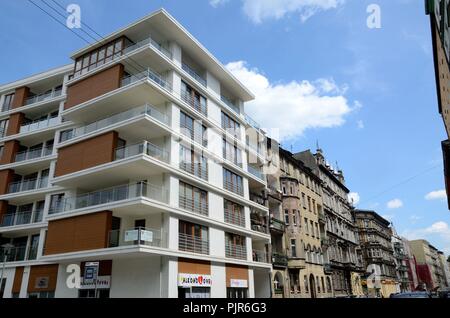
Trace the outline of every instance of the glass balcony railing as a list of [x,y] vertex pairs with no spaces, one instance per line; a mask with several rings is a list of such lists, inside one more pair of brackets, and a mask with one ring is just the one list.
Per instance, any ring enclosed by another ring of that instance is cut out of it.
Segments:
[[62,88],[57,88],[59,89],[52,90],[52,91],[37,95],[27,98],[25,102],[25,106],[27,106],[36,103],[41,102],[52,99],[58,97],[62,95]]
[[258,169],[252,166],[248,165],[247,169],[250,174],[251,174],[262,181],[264,181],[264,176],[262,172]]
[[226,97],[222,95],[221,97],[221,101],[223,102],[231,109],[236,113],[239,115],[240,114],[240,110],[239,107],[232,102]]
[[207,87],[207,81],[193,69],[188,65],[186,63],[182,63],[182,69],[195,79],[198,83],[199,82],[202,86]]
[[25,133],[44,129],[57,125],[59,122],[59,118],[57,115],[45,119],[33,121],[21,126],[20,129],[20,133]]
[[49,210],[49,214],[54,214],[81,209],[88,208],[110,203],[115,203],[137,198],[146,198],[166,204],[168,204],[169,193],[167,189],[163,187],[149,184],[145,182],[137,182],[139,183],[127,184],[113,187],[79,195],[74,197],[65,198],[54,203]]
[[49,181],[48,177],[44,177],[46,178],[34,179],[26,180],[15,182],[10,183],[8,189],[8,193],[16,193],[35,190],[45,188],[48,186],[48,181]]
[[153,38],[149,37],[127,47],[123,50],[123,55],[125,55],[129,54],[133,51],[143,47],[146,46],[150,46],[156,49],[162,53],[170,59],[172,59],[172,53],[161,45],[161,44],[154,40]]
[[261,130],[261,128],[259,124],[247,114],[244,114],[245,119],[247,123],[247,124],[251,126],[257,130]]
[[42,221],[43,214],[43,210],[38,210],[34,211],[28,211],[12,213],[8,213],[2,216],[1,220],[0,221],[0,227],[9,227],[14,226],[25,225],[33,223],[37,223]]
[[197,200],[180,195],[179,198],[179,207],[182,209],[206,216],[209,214],[209,206],[207,201],[205,200],[203,201]]
[[182,233],[179,233],[179,250],[189,252],[208,255],[209,253],[209,240],[206,240],[202,238]]
[[15,163],[20,162],[41,158],[46,157],[51,155],[53,151],[53,146],[49,146],[47,147],[41,147],[43,148],[29,150],[17,153],[15,156]]
[[225,209],[224,212],[224,219],[226,223],[228,223],[240,226],[241,227],[245,227],[245,216],[243,212],[243,211],[239,213],[228,209]]
[[156,72],[149,68],[145,71],[140,73],[127,76],[122,79],[122,86],[133,84],[133,83],[147,79],[151,80],[152,82],[166,90],[173,92],[173,89],[171,84],[165,79],[163,75]]
[[[3,248],[0,248],[0,260],[2,260],[6,259],[6,262],[18,262],[28,260],[32,260],[36,259],[38,247],[36,246],[32,246],[27,250],[27,246],[17,246],[11,248],[7,250]],[[6,257],[5,259],[5,255],[6,253]]]
[[88,134],[118,123],[134,118],[144,115],[147,115],[158,121],[167,125],[169,125],[170,120],[168,116],[164,113],[160,111],[155,107],[149,104],[147,104],[108,117],[94,122],[89,124],[69,131],[61,134],[61,142],[63,142]]
[[252,253],[252,257],[254,262],[264,263],[268,263],[270,262],[268,257],[268,253],[264,251],[258,250],[253,250]]
[[138,144],[117,148],[115,151],[115,161],[120,160],[134,156],[144,154],[158,160],[166,163],[170,163],[169,153],[161,148],[147,141]]
[[247,259],[247,249],[245,245],[238,245],[226,244],[225,249],[225,255],[227,258],[231,258],[245,260]]
[[167,238],[163,231],[158,229],[156,229],[137,227],[139,228],[135,228],[124,230],[113,230],[109,232],[108,241],[108,248],[123,246],[141,245],[154,247],[167,248]]
[[191,174],[207,181],[208,179],[208,168],[207,164],[195,163],[187,163],[181,162],[180,165],[180,169],[187,172]]

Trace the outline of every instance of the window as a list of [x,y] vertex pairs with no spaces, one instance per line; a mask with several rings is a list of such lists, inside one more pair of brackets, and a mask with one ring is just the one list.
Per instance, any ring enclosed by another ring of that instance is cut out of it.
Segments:
[[0,147],[0,159],[1,159],[3,155],[4,147],[2,144]]
[[305,232],[308,236],[309,234],[308,219],[306,218],[304,218],[305,228]]
[[295,257],[296,259],[297,255],[296,240],[295,239],[291,239],[291,255],[294,259]]
[[285,224],[288,226],[290,224],[289,220],[290,222],[289,217],[289,210],[285,210],[284,216],[285,218]]
[[227,169],[223,168],[223,184],[225,189],[233,192],[240,195],[243,195],[243,178]]
[[202,254],[209,254],[209,237],[208,228],[204,226],[180,220],[179,223],[179,250]]
[[306,275],[304,277],[304,282],[305,292],[307,293],[309,292],[308,279]]
[[321,277],[321,284],[323,292],[325,293],[325,288],[324,277]]
[[292,215],[292,222],[294,226],[297,226],[297,217],[296,213],[297,214],[296,210],[293,210]]
[[207,115],[207,99],[199,93],[186,83],[183,80],[181,83],[181,95],[183,100],[195,109],[205,115]]
[[8,128],[9,120],[10,119],[6,119],[4,120],[0,120],[0,138],[4,137],[6,134]]
[[315,237],[314,230],[314,223],[311,219],[310,221],[310,228],[312,236],[313,237]]
[[239,166],[242,166],[242,154],[241,149],[240,149],[235,145],[223,139],[223,156],[226,160],[230,161]]
[[316,276],[316,282],[318,293],[321,293],[321,288],[320,281],[318,276]]
[[185,171],[196,176],[208,181],[208,170],[207,159],[201,154],[194,151],[193,147],[190,149],[180,144],[180,168]]
[[202,125],[199,121],[196,121],[191,117],[183,112],[180,112],[180,123],[181,133],[198,143],[205,147],[207,146],[207,142],[206,127]]
[[240,139],[240,124],[225,113],[223,111],[221,117],[222,124],[222,128],[232,135],[238,139]]
[[286,195],[287,194],[286,187],[283,183],[282,190],[284,195]]
[[224,199],[224,204],[225,222],[238,225],[244,227],[245,227],[245,218],[244,207],[238,204],[228,200]]
[[179,190],[179,207],[183,209],[198,213],[204,215],[208,215],[208,195],[206,191],[200,189],[180,181]]
[[10,94],[6,95],[5,95],[1,111],[4,112],[8,111],[10,110],[14,99],[15,93]]
[[306,196],[303,192],[302,194],[302,204],[304,209],[308,208],[306,206]]
[[301,292],[299,277],[299,271],[297,270],[289,270],[290,280],[291,293],[297,293]]
[[225,241],[226,257],[241,259],[247,259],[246,242],[246,240],[245,236],[229,233],[225,233]]
[[328,277],[326,278],[327,284],[327,292],[330,293],[332,292],[331,284],[331,280],[330,277]]
[[55,194],[51,196],[50,203],[49,212],[50,214],[60,212],[62,212],[65,207],[64,204],[63,200],[64,198],[64,194]]

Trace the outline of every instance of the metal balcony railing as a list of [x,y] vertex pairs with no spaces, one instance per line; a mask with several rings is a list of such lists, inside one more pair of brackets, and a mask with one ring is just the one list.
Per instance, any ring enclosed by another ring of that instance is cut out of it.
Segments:
[[58,115],[56,115],[45,119],[33,121],[21,126],[20,129],[20,133],[24,133],[45,129],[56,125],[59,123],[59,119]]
[[226,244],[225,249],[225,256],[228,258],[240,259],[245,260],[247,259],[247,249],[245,245],[238,245]]
[[261,180],[264,181],[264,176],[262,172],[258,169],[252,166],[248,165],[247,169],[249,173]]
[[182,209],[206,216],[209,214],[209,206],[207,200],[203,201],[195,200],[191,198],[183,197],[185,196],[180,195],[179,198],[179,207]]
[[169,194],[168,190],[163,187],[149,184],[145,182],[140,182],[136,183],[122,185],[80,195],[75,197],[65,198],[56,202],[50,207],[49,214],[55,214],[80,209],[92,207],[109,203],[118,202],[141,197],[167,204],[168,202]]
[[227,209],[225,209],[224,212],[224,218],[225,222],[243,227],[245,227],[245,216],[243,211],[240,212],[240,213]]
[[209,253],[209,240],[202,239],[202,238],[189,235],[183,233],[179,233],[179,250],[189,252],[208,255]]
[[117,148],[115,151],[115,161],[120,160],[134,156],[144,154],[166,163],[170,163],[169,153],[161,148],[145,140],[144,142],[137,144]]
[[233,183],[226,180],[224,180],[223,183],[223,188],[227,190],[242,196],[244,195],[243,185],[241,184]]
[[27,106],[36,103],[52,99],[58,97],[62,95],[62,88],[58,88],[60,89],[55,89],[49,92],[37,95],[27,98],[25,102],[25,106]]
[[267,234],[268,232],[267,221],[265,221],[268,219],[256,213],[252,213],[251,216],[251,227],[253,231],[255,231]]
[[267,252],[258,250],[253,250],[252,253],[252,257],[254,262],[267,263],[269,263],[268,255]]
[[202,103],[200,99],[195,98],[191,93],[184,90],[181,90],[181,94],[180,95],[182,100],[188,104],[193,108],[206,116],[208,115],[206,98],[204,103]]
[[260,196],[253,193],[250,193],[250,199],[251,201],[256,203],[262,206],[265,206],[265,202],[264,198],[263,198]]
[[208,166],[207,164],[195,163],[189,163],[181,162],[180,165],[180,169],[200,178],[201,178],[207,181],[208,179]]
[[273,217],[271,217],[270,222],[270,228],[274,230],[281,231],[279,232],[284,232],[286,227],[286,223]]
[[24,152],[20,152],[15,155],[15,163],[20,162],[41,158],[46,157],[51,155],[53,151],[53,144],[52,146],[48,146],[37,149],[22,151]]
[[272,254],[272,264],[276,265],[277,266],[287,266],[288,264],[288,259],[287,255],[281,253],[277,253],[275,252],[273,253]]
[[180,126],[180,132],[195,142],[205,147],[207,147],[208,141],[206,133],[204,135],[203,132],[199,131],[201,129],[196,129],[192,127],[187,127],[185,124],[181,123]]
[[26,180],[15,182],[10,183],[8,187],[8,193],[16,193],[28,191],[35,190],[47,187],[48,185],[49,178],[47,177],[43,177],[45,178],[36,179]]
[[155,229],[138,227],[138,228],[127,229],[117,230],[113,230],[109,232],[108,241],[108,248],[123,246],[141,245],[148,246],[166,248],[167,246],[167,238],[164,232],[159,229]]
[[61,142],[67,141],[93,132],[118,123],[134,118],[144,115],[147,115],[151,117],[164,124],[169,125],[170,121],[169,117],[165,113],[161,112],[155,107],[149,104],[144,105],[119,113],[113,115],[91,123],[85,126],[80,127],[61,134]]
[[182,69],[185,71],[204,87],[207,87],[207,81],[193,69],[188,65],[186,63],[182,63]]

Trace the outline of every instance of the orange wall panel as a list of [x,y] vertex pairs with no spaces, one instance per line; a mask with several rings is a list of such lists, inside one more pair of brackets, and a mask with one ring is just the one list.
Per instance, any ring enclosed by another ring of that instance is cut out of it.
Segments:
[[14,171],[10,169],[6,170],[1,170],[0,173],[0,195],[7,194],[9,185],[13,180],[14,175]]
[[194,274],[211,275],[211,266],[210,262],[204,261],[195,260],[183,259],[180,258],[178,261],[178,272],[181,273]]
[[25,117],[23,113],[15,113],[10,116],[9,121],[8,128],[6,134],[8,136],[14,135],[19,133],[20,132],[20,128]]
[[15,140],[13,140],[5,142],[2,157],[0,157],[0,165],[5,164],[13,163],[15,161],[15,157],[18,151],[20,146],[19,142]]
[[[31,266],[30,273],[28,283],[28,289],[27,289],[29,293],[34,292],[55,291],[56,287],[57,278],[58,270],[58,263],[53,265],[49,265]],[[47,280],[47,287],[40,287],[38,282],[43,280]]]
[[25,102],[29,95],[30,89],[27,87],[20,87],[15,90],[15,94],[14,99],[11,106],[12,109],[18,108],[24,106]]

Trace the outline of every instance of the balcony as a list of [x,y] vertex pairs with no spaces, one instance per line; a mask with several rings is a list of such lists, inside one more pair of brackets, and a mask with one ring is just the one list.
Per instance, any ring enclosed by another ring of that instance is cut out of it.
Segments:
[[25,225],[33,223],[37,223],[42,222],[43,216],[43,212],[41,209],[40,211],[36,211],[35,210],[34,215],[32,211],[19,212],[13,213],[8,213],[4,215],[3,216],[1,220],[0,227],[9,227],[16,226]]
[[330,245],[330,241],[328,237],[322,237],[321,240],[321,245],[324,246],[328,246]]
[[240,245],[234,245],[226,244],[225,249],[225,256],[228,258],[239,259],[243,260],[247,260],[247,249],[245,245],[244,246]]
[[202,86],[207,87],[207,81],[193,69],[188,65],[186,63],[182,63],[182,69],[186,72],[192,77],[199,83],[202,85]]
[[256,231],[261,233],[268,234],[267,219],[267,218],[258,213],[251,213],[251,227],[253,231]]
[[259,250],[253,250],[252,253],[252,258],[254,262],[265,263],[270,263],[267,252]]
[[140,245],[152,247],[167,248],[167,238],[163,231],[158,229],[144,228],[139,227],[125,230],[113,230],[109,232],[108,243],[108,247],[111,248],[122,246],[135,246]]
[[264,198],[262,196],[252,193],[250,193],[250,200],[262,206],[266,207],[266,204]]
[[199,237],[194,236],[185,234],[183,233],[179,233],[179,250],[182,251],[194,253],[198,254],[202,254],[209,255],[209,240],[205,240]]
[[37,95],[27,98],[24,104],[24,106],[33,105],[31,104],[40,103],[46,101],[51,100],[58,97],[62,95],[62,87],[61,87],[45,93]]
[[225,180],[224,179],[223,184],[224,189],[232,192],[241,196],[245,195],[244,194],[243,186],[241,184],[233,183]]
[[139,183],[127,184],[118,186],[79,195],[75,197],[65,198],[60,201],[55,203],[49,210],[49,214],[56,214],[80,209],[91,208],[106,204],[116,203],[132,199],[140,198],[144,198],[160,202],[166,204],[168,203],[169,194],[167,190],[163,187],[149,184],[145,182],[137,182]]
[[222,95],[221,97],[221,101],[237,114],[239,115],[240,114],[240,110],[239,107],[232,102],[226,97]]
[[46,157],[52,155],[53,149],[53,144],[52,146],[48,146],[37,149],[28,150],[26,151],[20,152],[15,155],[15,161],[16,163],[33,160]]
[[327,263],[328,264],[324,264],[324,270],[325,274],[330,274],[334,271],[332,271],[332,267],[331,264]]
[[247,124],[251,126],[257,130],[260,130],[261,129],[260,125],[247,114],[244,114],[245,118],[245,120],[247,123]]
[[41,120],[37,120],[33,121],[21,126],[20,129],[20,134],[24,133],[28,133],[46,129],[55,126],[59,123],[59,119],[58,115],[55,115],[48,118]]
[[208,216],[209,214],[209,206],[207,200],[203,201],[197,200],[190,198],[185,197],[181,195],[179,197],[179,207],[182,209],[202,215]]
[[197,111],[201,113],[206,116],[208,116],[207,105],[206,103],[204,104],[201,103],[200,99],[197,99],[194,97],[188,92],[184,90],[181,90],[181,94],[180,95],[182,100],[188,104]]
[[319,217],[319,221],[322,223],[326,223],[326,217],[324,212],[322,211],[320,211],[318,215]]
[[271,230],[283,233],[285,232],[286,225],[285,222],[284,222],[273,217],[271,217],[270,222],[270,228]]
[[144,142],[137,144],[117,148],[115,151],[115,161],[120,160],[139,155],[143,154],[151,157],[158,160],[166,163],[170,163],[169,157],[169,153],[161,148],[145,140]]
[[264,174],[258,169],[252,166],[248,165],[247,169],[250,174],[251,174],[262,181],[264,181]]
[[180,169],[191,174],[192,175],[196,176],[204,180],[208,181],[208,168],[207,164],[195,163],[187,163],[181,162],[180,165]]
[[85,126],[80,127],[69,131],[61,135],[61,142],[63,142],[86,135],[116,124],[135,118],[145,115],[149,116],[162,124],[169,125],[170,121],[169,117],[164,113],[160,111],[155,107],[149,104],[145,104],[145,105],[134,108],[102,119],[91,123]]
[[288,263],[288,257],[284,254],[283,254],[275,252],[273,253],[272,254],[272,264],[275,266],[287,267]]
[[241,227],[245,227],[245,216],[243,212],[239,213],[235,212],[231,210],[225,209],[224,212],[224,219],[227,223],[236,225]]
[[48,181],[49,181],[48,177],[45,177],[45,178],[26,180],[15,182],[10,183],[8,187],[8,192],[9,194],[29,191],[36,190],[48,187]]
[[[37,257],[38,246],[33,246],[29,249],[28,250],[26,246],[19,246],[9,249],[6,253],[6,262],[17,262],[31,260],[35,260]],[[0,249],[0,260],[4,261],[5,257],[5,251],[4,249]]]

